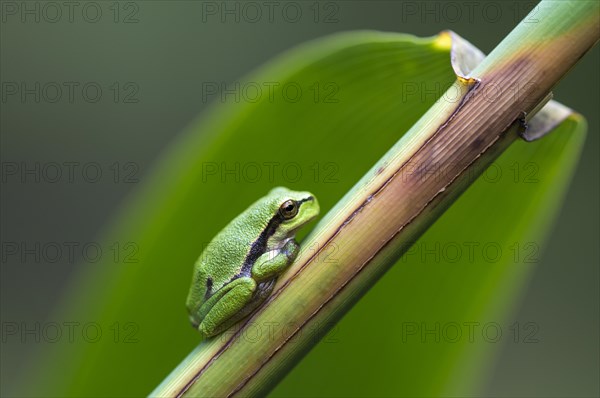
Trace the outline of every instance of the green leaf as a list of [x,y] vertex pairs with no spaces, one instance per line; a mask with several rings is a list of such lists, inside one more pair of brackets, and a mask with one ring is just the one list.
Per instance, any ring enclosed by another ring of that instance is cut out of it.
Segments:
[[[400,34],[360,32],[329,37],[288,52],[244,81],[239,99],[230,94],[176,141],[141,188],[122,211],[106,240],[139,248],[135,263],[110,260],[81,269],[54,322],[96,322],[105,334],[97,343],[60,342],[47,348],[35,378],[26,380],[32,395],[121,396],[148,394],[200,340],[196,332],[189,326],[184,306],[193,264],[205,244],[233,217],[276,184],[311,191],[317,195],[325,214],[414,123],[455,80],[446,36],[422,39]],[[322,343],[277,389],[275,395],[371,395],[433,394],[442,391],[463,393],[474,385],[456,385],[455,380],[478,382],[477,373],[490,351],[488,344],[425,344],[402,340],[402,322],[482,321],[483,316],[496,321],[503,317],[521,289],[530,266],[502,261],[494,263],[414,262],[408,254],[368,296],[338,325],[337,344]],[[502,247],[514,243],[541,242],[551,215],[556,212],[581,145],[584,128],[580,118],[571,115],[553,134],[533,143],[517,142],[497,162],[506,177],[495,184],[479,180],[416,245],[472,240],[498,242]],[[511,183],[509,166],[514,162],[540,164],[537,184]],[[506,213],[492,214],[486,211],[485,200],[505,203]],[[501,260],[511,259],[505,251]]]

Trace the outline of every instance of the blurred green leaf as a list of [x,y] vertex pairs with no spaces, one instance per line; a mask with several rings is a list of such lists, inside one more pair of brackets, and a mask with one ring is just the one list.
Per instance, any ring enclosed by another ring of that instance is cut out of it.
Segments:
[[[95,343],[60,342],[47,349],[36,377],[25,381],[32,395],[110,396],[137,396],[149,393],[200,340],[189,324],[184,305],[194,262],[205,244],[233,217],[276,184],[311,191],[317,195],[324,213],[329,210],[437,99],[454,80],[447,41],[436,38],[420,39],[400,34],[362,32],[332,36],[291,51],[240,83],[240,94],[210,95],[217,105],[179,138],[121,213],[106,241],[139,248],[135,263],[124,263],[123,255],[132,251],[120,249],[121,258],[83,267],[54,322],[97,322],[105,335]],[[478,341],[471,343],[424,344],[412,335],[402,340],[402,325],[442,322],[501,322],[523,285],[531,265],[513,260],[510,244],[540,243],[555,212],[581,146],[584,127],[574,115],[552,134],[534,143],[517,142],[497,163],[503,175],[497,182],[479,180],[417,244],[414,252],[410,251],[337,327],[335,335],[321,343],[276,390],[274,395],[429,395],[441,392],[463,393],[480,381],[479,373],[492,347]],[[430,256],[421,261],[419,245],[469,242],[495,242],[504,250],[499,261],[432,261]],[[529,163],[537,164],[537,183],[525,183]],[[506,212],[492,214],[486,210],[491,203],[502,203]],[[510,167],[516,161],[520,176],[513,180]],[[206,94],[220,88],[206,82]],[[522,257],[529,253],[525,247],[516,250]]]

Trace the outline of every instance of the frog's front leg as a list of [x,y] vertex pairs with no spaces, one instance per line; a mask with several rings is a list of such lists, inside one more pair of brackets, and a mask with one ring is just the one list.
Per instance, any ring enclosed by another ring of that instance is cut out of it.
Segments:
[[282,273],[295,259],[300,251],[300,247],[294,239],[289,239],[279,252],[278,254],[273,257],[271,253],[265,253],[257,259],[252,269],[252,278],[258,282],[271,279]]
[[205,336],[210,337],[226,329],[242,318],[245,312],[243,310],[251,300],[257,287],[257,283],[252,278],[246,277],[240,277],[230,282],[218,291],[203,304],[199,310],[199,319],[203,319],[197,329]]

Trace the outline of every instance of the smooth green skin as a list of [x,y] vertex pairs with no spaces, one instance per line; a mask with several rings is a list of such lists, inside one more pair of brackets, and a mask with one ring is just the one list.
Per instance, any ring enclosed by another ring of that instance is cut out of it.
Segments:
[[[277,187],[270,191],[268,195],[260,199],[233,220],[212,239],[195,264],[190,291],[186,303],[192,325],[205,337],[213,336],[225,330],[255,310],[270,294],[277,278],[292,263],[299,253],[300,247],[294,238],[297,230],[317,216],[319,212],[319,206],[315,197],[309,192],[296,192],[283,187]],[[298,203],[298,212],[293,218],[285,219],[280,211],[281,204],[291,199]]]

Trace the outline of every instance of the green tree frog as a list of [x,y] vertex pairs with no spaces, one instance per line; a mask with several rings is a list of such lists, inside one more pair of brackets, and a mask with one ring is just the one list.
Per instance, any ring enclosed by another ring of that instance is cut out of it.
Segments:
[[266,300],[272,291],[277,278],[297,257],[301,246],[295,241],[295,235],[298,229],[316,217],[319,212],[319,206],[315,196],[308,192],[293,191],[283,187],[273,188],[265,197],[258,200],[233,220],[212,239],[195,264],[191,286],[186,303],[191,323],[204,337],[210,337],[220,333],[251,313]]

